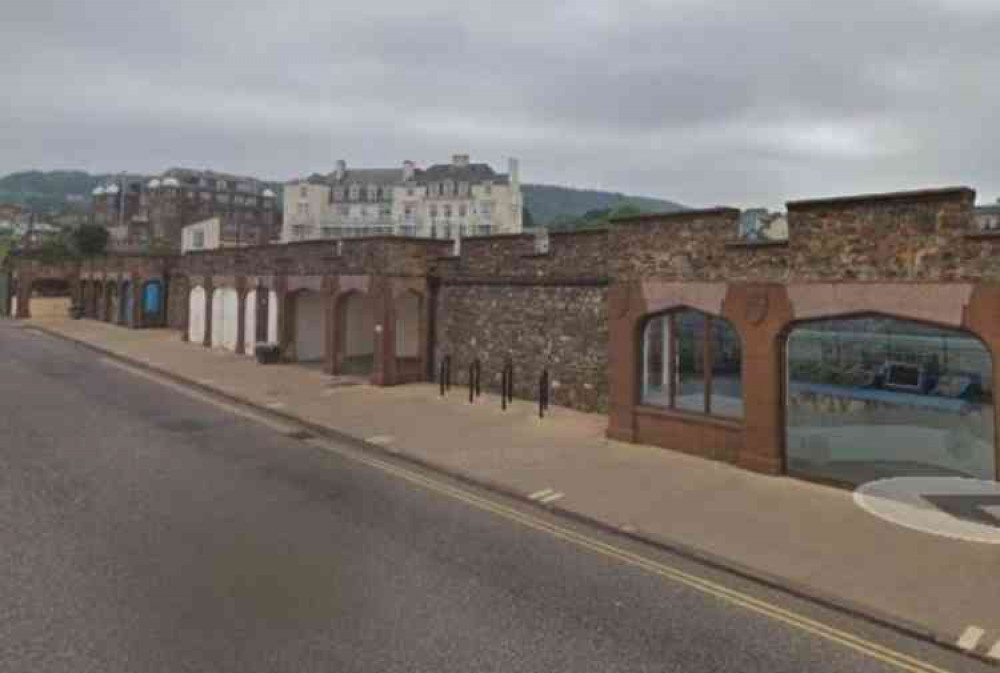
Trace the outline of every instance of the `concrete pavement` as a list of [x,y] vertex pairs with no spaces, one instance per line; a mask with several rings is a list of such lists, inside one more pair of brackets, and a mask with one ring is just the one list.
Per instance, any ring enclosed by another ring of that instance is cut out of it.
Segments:
[[1000,590],[1000,547],[952,540],[920,533],[880,520],[855,506],[850,493],[792,479],[769,477],[651,447],[610,442],[603,437],[604,418],[554,407],[546,419],[538,420],[535,405],[518,401],[504,413],[497,398],[487,395],[471,406],[461,385],[442,400],[433,385],[417,385],[383,389],[338,383],[315,368],[286,365],[262,367],[245,358],[181,342],[176,332],[132,331],[90,321],[40,319],[34,324],[261,407],[292,415],[314,425],[327,427],[473,480],[544,502],[553,508],[699,555],[820,598],[926,633],[944,643],[958,643],[970,628],[983,630],[974,648],[984,655],[1000,640],[1000,613],[995,606]]

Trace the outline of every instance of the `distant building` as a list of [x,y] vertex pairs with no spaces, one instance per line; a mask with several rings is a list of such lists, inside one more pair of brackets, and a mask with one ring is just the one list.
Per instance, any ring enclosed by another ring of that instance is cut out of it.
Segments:
[[123,176],[111,183],[93,190],[93,221],[108,228],[111,235],[111,247],[120,249],[141,248],[153,245],[181,249],[183,227],[216,216],[254,243],[264,244],[277,239],[281,231],[281,216],[276,188],[255,178],[207,171],[173,168],[156,177],[140,176]]
[[186,253],[190,251],[207,250],[230,247],[242,247],[259,244],[255,237],[247,236],[247,232],[242,230],[238,221],[232,221],[225,217],[218,216],[183,227],[181,251]]
[[403,161],[401,168],[349,169],[345,161],[338,161],[333,173],[314,176],[285,185],[282,241],[380,235],[393,235],[441,238],[521,232],[523,202],[520,187],[518,161],[510,159],[508,174],[498,174],[486,163],[470,163],[468,155],[455,155],[451,163],[434,165],[421,170],[411,161]]
[[985,206],[978,206],[974,208],[974,221],[979,230],[984,231],[995,231],[1000,232],[1000,199],[998,203]]
[[773,213],[763,208],[745,209],[741,214],[739,221],[739,235],[742,239],[754,241],[779,241],[788,239],[788,232],[787,215],[783,213]]

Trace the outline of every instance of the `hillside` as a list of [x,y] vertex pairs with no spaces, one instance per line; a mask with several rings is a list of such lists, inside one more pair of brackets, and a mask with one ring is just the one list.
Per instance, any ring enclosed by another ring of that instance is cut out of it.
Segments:
[[624,204],[634,205],[644,212],[668,212],[687,209],[683,205],[667,200],[638,196],[629,196],[622,193],[579,189],[550,185],[523,184],[522,189],[525,204],[536,224],[550,224],[559,216],[579,217],[591,211],[611,210]]
[[74,205],[68,199],[80,196],[83,200],[75,205],[85,206],[92,189],[108,178],[102,175],[94,175],[81,171],[26,171],[11,174],[0,178],[0,203],[12,203],[43,211],[63,210]]
[[[81,171],[26,171],[11,174],[0,178],[0,203],[14,203],[43,211],[59,211],[74,207],[86,207],[92,189],[108,180],[108,175],[96,175]],[[559,216],[563,219],[580,217],[591,211],[610,210],[627,203],[649,212],[680,210],[685,207],[672,201],[603,191],[578,189],[552,185],[524,184],[522,188],[525,204],[536,224],[550,224]]]

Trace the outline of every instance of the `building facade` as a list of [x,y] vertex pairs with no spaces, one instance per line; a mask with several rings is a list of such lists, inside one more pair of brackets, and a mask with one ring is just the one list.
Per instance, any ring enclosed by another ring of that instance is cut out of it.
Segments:
[[426,238],[364,237],[196,252],[166,258],[107,257],[68,269],[48,269],[26,257],[15,258],[11,275],[18,316],[28,317],[33,289],[49,274],[65,274],[90,316],[134,326],[165,323],[193,343],[249,354],[257,341],[274,342],[286,361],[320,362],[329,374],[367,375],[376,386],[432,380],[447,361],[458,382],[478,362],[484,388],[499,390],[505,372],[513,368],[514,396],[534,402],[547,381],[553,403],[606,415],[609,438],[654,445],[760,471],[853,485],[892,476],[958,476],[997,481],[1000,471],[997,433],[1000,361],[1000,232],[980,227],[973,189],[958,187],[788,202],[786,240],[747,240],[741,236],[741,211],[725,207],[619,218],[610,228],[554,234],[468,237],[456,255],[451,241]]
[[450,164],[437,164],[421,170],[412,161],[405,161],[400,168],[370,169],[349,169],[345,161],[337,161],[336,170],[327,175],[314,175],[286,186],[284,201],[284,225],[282,240],[286,242],[315,239],[381,235],[394,235],[449,239],[467,236],[522,233],[523,204],[517,159],[510,159],[508,174],[498,174],[486,163],[470,163],[468,155],[455,155]]
[[276,189],[255,178],[214,172],[175,168],[155,177],[125,175],[110,183],[93,190],[93,222],[109,229],[112,249],[127,250],[156,248],[179,250],[182,242],[182,231],[185,226],[213,217],[219,217],[226,236],[259,244],[265,244],[278,239],[281,231],[281,210]]

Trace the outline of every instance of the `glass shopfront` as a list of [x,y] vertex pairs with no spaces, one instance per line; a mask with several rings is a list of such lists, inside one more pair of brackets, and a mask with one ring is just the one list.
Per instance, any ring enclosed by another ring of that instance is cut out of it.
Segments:
[[851,485],[895,476],[957,476],[991,480],[996,478],[994,428],[992,360],[989,351],[977,338],[966,332],[881,316],[869,316],[815,321],[798,325],[787,339],[786,436],[787,469],[790,474]]

